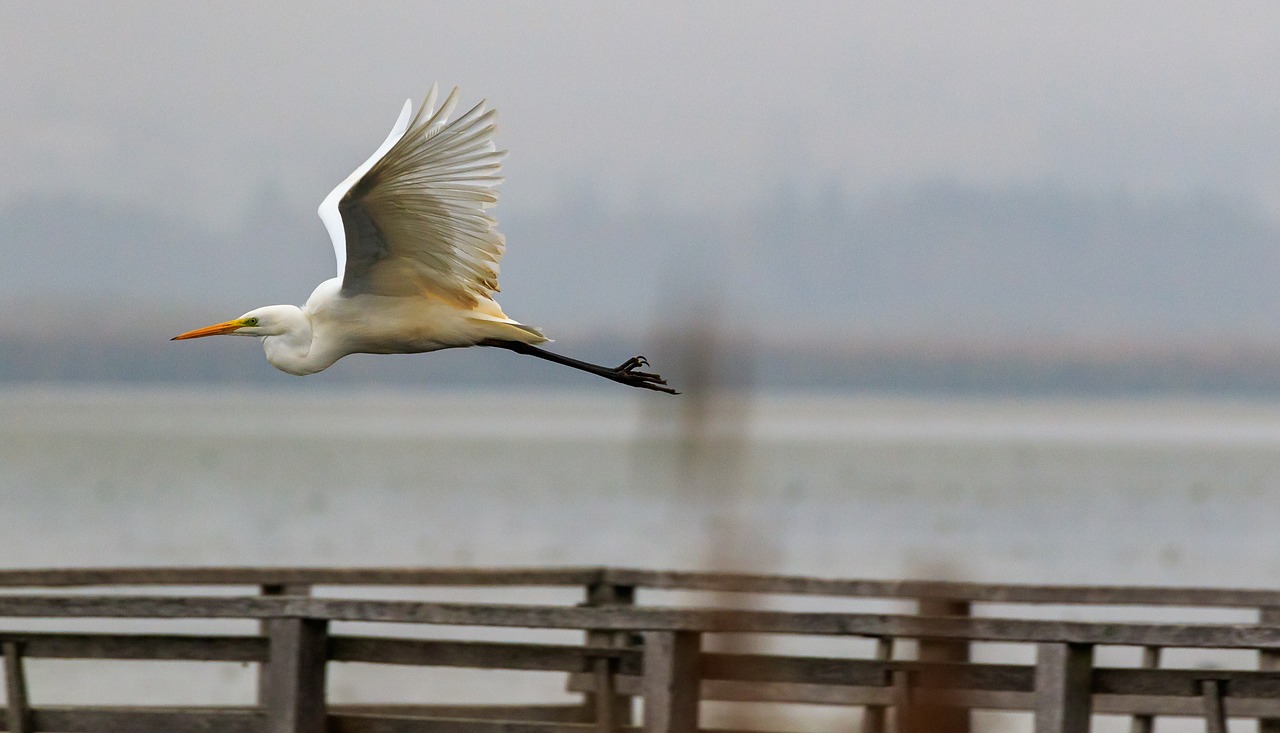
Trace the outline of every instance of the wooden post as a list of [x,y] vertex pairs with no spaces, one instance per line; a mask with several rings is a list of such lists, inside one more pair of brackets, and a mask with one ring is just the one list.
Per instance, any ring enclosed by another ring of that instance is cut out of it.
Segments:
[[1227,733],[1226,719],[1223,701],[1223,681],[1214,679],[1201,680],[1201,686],[1206,723],[1206,733]]
[[11,733],[30,733],[33,729],[29,708],[26,681],[20,646],[15,642],[4,642],[3,649],[7,699],[6,714],[7,730]]
[[[596,675],[597,683],[593,691],[583,694],[583,720],[599,720],[600,710],[607,709],[611,713],[614,727],[631,726],[633,722],[632,697],[612,692],[613,700],[602,701],[597,698],[602,693],[599,684],[599,667],[592,670]],[[604,580],[588,585],[584,605],[591,607],[600,607],[617,605],[632,606],[635,602],[635,587],[628,585],[619,585]],[[591,647],[617,648],[632,645],[631,632],[586,631],[586,644]],[[614,681],[610,675],[610,685]]]
[[269,655],[266,667],[266,733],[324,733],[326,725],[325,682],[327,659],[327,621],[319,619],[282,618],[268,620]]
[[643,682],[644,733],[697,733],[700,690],[699,662],[701,633],[682,631],[672,632],[644,632]]
[[[1274,649],[1264,649],[1259,652],[1259,669],[1265,671],[1275,671],[1280,670],[1280,650]],[[1259,624],[1267,626],[1280,626],[1280,607],[1264,607],[1260,609]],[[1280,733],[1280,719],[1268,718],[1261,718],[1259,722],[1259,733]]]
[[[305,596],[310,595],[311,589],[310,585],[290,584],[265,584],[260,587],[260,595],[265,596],[281,596],[294,595]],[[257,701],[260,706],[267,704],[267,677],[265,665],[258,664],[258,680]],[[269,635],[269,621],[263,620],[259,624],[260,633],[265,636]]]
[[1089,733],[1092,699],[1091,693],[1092,645],[1057,642],[1042,642],[1037,645],[1037,657],[1035,673],[1035,733]]
[[593,662],[595,717],[598,733],[615,733],[619,728],[618,712],[615,708],[615,704],[619,698],[616,694],[614,660],[608,657],[598,657]]
[[[929,730],[945,731],[949,733],[970,733],[970,718],[968,709],[928,704],[918,711],[922,720],[928,721]],[[970,657],[968,641],[922,639],[919,643],[919,660],[925,662],[968,662]],[[917,601],[917,614],[924,616],[937,616],[970,617],[972,604],[963,600],[924,598]]]
[[891,673],[895,729],[896,733],[911,733],[915,727],[915,722],[913,718],[911,680],[911,673],[905,670],[896,670]]
[[[868,705],[864,707],[862,727],[862,733],[885,733],[885,724],[887,707],[883,705]],[[881,637],[876,640],[875,660],[888,661],[892,659],[893,651],[893,637]],[[885,678],[886,687],[892,684],[892,676],[886,673]]]
[[[1155,716],[1148,714],[1134,714],[1131,721],[1131,733],[1153,733]],[[1156,646],[1144,646],[1142,653],[1142,669],[1157,669],[1160,665],[1161,648]]]

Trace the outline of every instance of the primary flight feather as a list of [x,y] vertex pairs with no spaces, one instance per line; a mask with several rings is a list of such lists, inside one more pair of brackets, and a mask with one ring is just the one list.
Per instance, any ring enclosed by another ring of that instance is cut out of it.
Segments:
[[455,87],[437,110],[438,89],[434,86],[415,115],[408,100],[390,133],[375,153],[332,191],[319,206],[319,214],[333,242],[338,276],[319,284],[303,307],[279,305],[258,308],[235,319],[181,334],[173,340],[224,334],[260,336],[268,362],[281,370],[298,376],[318,372],[351,353],[415,353],[473,346],[491,346],[531,355],[636,387],[675,393],[659,375],[639,370],[648,363],[639,355],[614,368],[596,365],[549,352],[536,346],[548,340],[539,330],[508,318],[492,296],[498,289],[499,265],[506,243],[488,209],[496,204],[503,152],[493,142],[496,114],[483,101],[450,123],[459,95]]

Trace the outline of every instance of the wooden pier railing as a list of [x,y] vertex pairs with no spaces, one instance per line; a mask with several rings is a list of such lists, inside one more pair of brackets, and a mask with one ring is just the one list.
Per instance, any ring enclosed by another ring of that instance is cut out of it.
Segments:
[[[690,733],[700,729],[701,701],[758,701],[848,706],[861,712],[862,731],[948,732],[968,730],[973,709],[1032,712],[1036,733],[1087,732],[1093,714],[1128,715],[1135,733],[1150,731],[1157,716],[1201,717],[1208,731],[1225,731],[1228,718],[1257,719],[1266,733],[1280,731],[1280,592],[1240,589],[1005,585],[914,581],[839,580],[598,568],[522,569],[346,569],[140,568],[0,571],[0,634],[6,692],[0,727],[10,731],[185,731],[391,733],[611,733],[641,728],[648,733]],[[41,690],[29,690],[26,662],[38,659],[243,662],[260,664],[257,704],[215,707],[40,706]],[[325,697],[329,667],[352,662],[430,667],[560,672],[582,703],[537,705],[331,704]],[[391,585],[418,588],[461,586],[584,588],[585,599],[573,605],[374,600],[350,597],[353,588]],[[709,591],[716,594],[826,596],[856,604],[880,598],[914,602],[914,613],[870,613],[863,610],[746,610],[723,603],[695,607],[644,603],[653,590]],[[715,650],[706,637],[866,638],[875,641],[865,658],[832,651],[818,655]],[[85,632],[86,619],[237,619],[258,621],[258,634]],[[1162,615],[1183,614],[1185,622],[1080,621],[1000,613],[1004,605],[1163,607]],[[1254,664],[1200,669],[1161,668],[1165,649],[1256,650]],[[582,631],[581,644],[457,639],[456,627]],[[969,647],[986,642],[1022,645],[1035,651],[1033,664],[973,662]],[[1141,650],[1140,667],[1095,665],[1096,649],[1133,646]],[[1202,623],[1203,608],[1259,609],[1255,623]],[[412,635],[353,633],[347,621],[414,626]],[[182,594],[126,593],[130,586],[173,586]],[[245,587],[253,592],[236,596],[199,589],[214,586]],[[41,619],[41,631],[4,630],[32,618]],[[903,658],[904,641],[915,643],[916,658]],[[451,627],[451,635],[430,633],[433,627]],[[643,715],[631,718],[637,698]]]

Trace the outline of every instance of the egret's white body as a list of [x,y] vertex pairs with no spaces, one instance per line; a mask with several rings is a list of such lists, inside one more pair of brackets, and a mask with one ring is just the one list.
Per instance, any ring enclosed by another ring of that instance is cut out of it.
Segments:
[[488,340],[514,340],[529,344],[545,343],[547,338],[536,330],[507,318],[494,300],[488,298],[469,311],[430,296],[411,298],[370,294],[342,295],[340,279],[334,278],[319,284],[303,307],[288,305],[265,306],[246,313],[241,319],[258,318],[258,325],[243,329],[261,337],[267,361],[280,370],[298,376],[321,371],[349,353],[387,354],[423,352],[476,345]]
[[658,375],[637,371],[647,361],[638,356],[613,369],[583,362],[537,349],[547,338],[537,329],[510,319],[493,298],[506,241],[486,210],[496,204],[501,158],[493,142],[495,111],[487,109],[483,101],[451,123],[448,119],[458,101],[456,87],[437,110],[435,85],[415,116],[408,100],[383,145],[325,198],[318,211],[334,245],[338,275],[318,285],[304,306],[277,305],[258,308],[232,320],[182,334],[174,340],[222,334],[260,336],[268,363],[292,375],[313,374],[351,353],[414,353],[479,345],[503,348],[587,371],[628,385],[672,392]]

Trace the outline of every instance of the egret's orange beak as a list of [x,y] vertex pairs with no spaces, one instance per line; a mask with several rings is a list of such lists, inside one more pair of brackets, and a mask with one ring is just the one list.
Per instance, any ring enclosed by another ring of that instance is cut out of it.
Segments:
[[171,340],[181,340],[197,338],[216,335],[229,334],[247,325],[246,319],[237,319],[204,327],[181,334],[172,338]]

